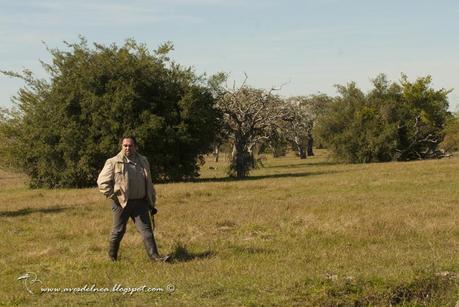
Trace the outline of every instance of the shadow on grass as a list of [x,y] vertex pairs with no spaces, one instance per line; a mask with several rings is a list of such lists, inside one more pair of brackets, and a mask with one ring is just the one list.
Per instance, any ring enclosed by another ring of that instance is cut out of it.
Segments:
[[287,169],[302,168],[313,165],[314,164],[301,163],[297,163],[299,164],[293,164],[277,165],[265,166],[262,168],[271,169]]
[[250,176],[243,178],[226,177],[214,178],[196,178],[189,181],[191,182],[222,182],[243,181],[258,180],[262,179],[279,178],[287,178],[304,177],[322,175],[339,173],[342,171],[326,171],[322,172],[310,172],[288,173],[272,174],[266,175]]
[[177,244],[174,249],[174,250],[171,254],[171,258],[172,258],[171,262],[185,262],[197,259],[206,259],[215,256],[215,253],[211,251],[207,251],[196,253],[190,252],[185,246],[181,244]]
[[278,165],[264,166],[264,168],[269,169],[286,168],[290,169],[297,168],[302,168],[312,166],[332,166],[336,165],[345,164],[340,162],[332,161],[322,161],[318,162],[307,160],[301,160],[305,162],[305,163],[288,164],[282,165]]
[[74,208],[55,206],[57,207],[41,208],[26,208],[14,211],[0,211],[0,217],[11,217],[24,216],[35,213],[59,213],[65,210],[72,209]]
[[331,161],[327,161],[315,162],[308,165],[315,166],[328,166],[343,165],[350,164],[345,162],[340,161],[336,161],[330,160]]

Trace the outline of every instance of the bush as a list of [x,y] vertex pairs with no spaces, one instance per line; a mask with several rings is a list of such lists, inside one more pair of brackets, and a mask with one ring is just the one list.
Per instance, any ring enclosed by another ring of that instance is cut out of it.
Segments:
[[196,162],[198,155],[207,152],[214,139],[216,127],[216,113],[213,107],[214,101],[210,91],[190,68],[184,68],[170,60],[166,55],[173,49],[170,43],[164,44],[151,54],[145,46],[128,39],[122,47],[94,44],[94,48],[89,48],[85,39],[81,38],[79,43],[66,45],[70,51],[50,50],[53,58],[52,64],[43,64],[50,76],[49,81],[36,79],[30,71],[25,71],[21,74],[10,72],[2,73],[24,79],[27,85],[20,90],[16,99],[17,111],[4,115],[0,127],[7,144],[2,156],[30,176],[32,187],[85,187],[95,185],[97,176],[106,159],[119,151],[118,140],[126,132],[134,132],[141,146],[140,151],[149,158],[155,180],[177,180],[197,176],[199,167]]
[[424,159],[434,157],[439,154],[438,146],[444,135],[443,130],[446,122],[452,115],[447,111],[448,107],[447,95],[449,91],[443,89],[435,90],[431,88],[431,77],[418,78],[414,83],[410,83],[403,74],[400,84],[388,82],[383,74],[373,80],[374,88],[366,95],[352,83],[345,86],[338,86],[339,96],[329,103],[327,111],[319,117],[316,132],[322,141],[334,154],[338,159],[350,162],[365,162]]
[[450,118],[447,122],[445,126],[444,132],[445,136],[442,143],[441,142],[440,147],[444,152],[449,153],[453,153],[459,151],[459,113],[456,113],[455,116]]

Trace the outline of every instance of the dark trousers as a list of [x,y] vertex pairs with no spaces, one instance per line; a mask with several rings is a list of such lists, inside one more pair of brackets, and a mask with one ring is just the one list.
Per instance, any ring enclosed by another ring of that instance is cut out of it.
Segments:
[[113,225],[110,240],[113,244],[119,245],[126,231],[126,226],[130,217],[133,221],[138,231],[142,236],[147,253],[151,256],[157,254],[156,244],[154,239],[149,210],[149,206],[147,200],[129,200],[125,208],[123,208],[119,205],[113,202],[112,206],[113,218]]

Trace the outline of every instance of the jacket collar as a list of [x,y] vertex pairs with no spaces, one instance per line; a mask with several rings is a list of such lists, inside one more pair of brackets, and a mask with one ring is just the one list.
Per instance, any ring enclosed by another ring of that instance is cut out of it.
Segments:
[[115,157],[116,157],[116,162],[124,162],[124,154],[121,150]]
[[[124,151],[120,151],[115,157],[116,157],[116,162],[120,162],[121,163],[126,162],[124,153],[122,152]],[[136,152],[135,154],[137,159],[144,168],[145,166],[145,165],[141,155]]]

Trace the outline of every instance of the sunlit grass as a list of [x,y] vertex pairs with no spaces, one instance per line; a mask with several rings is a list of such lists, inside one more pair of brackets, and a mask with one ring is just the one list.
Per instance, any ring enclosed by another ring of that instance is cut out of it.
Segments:
[[[459,158],[402,163],[368,164],[336,164],[327,159],[323,151],[318,156],[301,160],[292,155],[276,159],[267,156],[263,161],[264,167],[253,171],[247,180],[230,180],[225,176],[226,162],[223,156],[220,163],[212,162],[210,157],[202,169],[202,177],[194,182],[157,185],[159,212],[156,219],[156,236],[161,252],[175,255],[175,260],[170,264],[149,263],[140,237],[131,221],[122,243],[119,263],[109,263],[106,253],[111,222],[111,212],[109,204],[96,189],[70,190],[29,190],[24,185],[24,176],[0,172],[0,213],[2,240],[0,251],[1,286],[0,301],[6,304],[47,304],[56,305],[86,303],[98,305],[140,305],[144,304],[177,305],[298,305],[371,304],[382,305],[407,303],[432,305],[453,304],[458,300],[459,244]],[[117,293],[57,293],[29,294],[17,278],[24,272],[35,272],[45,287],[82,287],[86,284],[112,288],[116,283],[128,287],[163,287],[172,283],[176,288],[175,292],[121,294]]]

